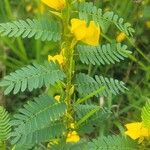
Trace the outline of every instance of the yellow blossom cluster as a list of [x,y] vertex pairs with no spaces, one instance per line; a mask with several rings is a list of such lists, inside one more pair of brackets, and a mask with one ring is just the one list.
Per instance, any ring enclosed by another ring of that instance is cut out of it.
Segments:
[[71,129],[74,131],[70,131],[67,135],[67,137],[66,142],[69,143],[78,143],[76,142],[80,141],[80,137],[76,131],[75,130],[75,123],[71,123],[70,125],[70,129]]
[[75,143],[79,141],[80,139],[80,138],[77,132],[76,131],[72,131],[68,133],[66,141],[68,143]]

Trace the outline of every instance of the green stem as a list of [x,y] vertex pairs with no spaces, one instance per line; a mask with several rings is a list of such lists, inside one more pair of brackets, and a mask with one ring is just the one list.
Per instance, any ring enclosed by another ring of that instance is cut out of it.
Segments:
[[6,38],[2,38],[1,36],[1,38],[5,43],[6,44],[9,46],[9,49],[10,47],[14,54],[15,54],[23,61],[27,62],[27,60],[25,56],[23,55],[21,54],[23,53],[20,53],[13,43],[11,43],[13,42],[9,40],[11,39]]
[[147,71],[148,69],[148,67],[144,65],[141,61],[137,60],[136,57],[132,56],[134,55],[129,54],[129,58],[133,61],[137,63],[143,70]]
[[72,82],[71,84],[72,80],[72,75],[73,69],[72,71],[73,65],[73,52],[74,52],[73,48],[71,48],[69,49],[70,53],[69,56],[68,54],[66,58],[69,59],[68,62],[68,64],[66,66],[67,71],[66,69],[67,76],[67,80],[66,89],[66,101],[68,106],[70,106],[71,101],[70,103],[71,96],[70,91],[70,90],[72,86]]
[[83,98],[80,99],[80,97],[75,103],[75,105],[77,105],[84,102],[94,96],[98,94],[98,93],[102,93],[105,89],[105,87],[102,87],[97,90],[91,93]]
[[76,127],[78,127],[83,123],[94,114],[101,109],[99,108],[101,107],[97,108],[96,108],[87,113],[86,115],[77,122]]
[[145,60],[150,63],[150,59],[136,46],[128,36],[127,39],[129,42],[136,50],[140,55],[142,55]]
[[73,87],[74,87],[72,83],[72,79],[74,74],[74,48],[77,42],[72,36],[70,36],[69,22],[70,18],[70,6],[68,1],[66,1],[67,3],[66,9],[64,10],[62,22],[63,22],[64,32],[63,40],[62,45],[63,50],[64,48],[64,55],[65,59],[64,70],[66,74],[67,77],[66,82],[66,86],[65,91],[66,95],[65,98],[65,102],[67,105],[68,109],[65,118],[66,116],[66,121],[68,128],[71,122],[72,124],[73,119],[72,114],[73,116],[73,111],[74,113],[72,106],[71,101],[73,93]]
[[89,64],[88,71],[88,75],[91,75],[92,69],[92,64]]
[[112,40],[106,35],[102,33],[101,32],[102,37],[104,37],[108,42],[112,43]]
[[4,0],[6,13],[7,13],[8,18],[11,20],[13,19],[11,9],[9,0]]
[[36,58],[37,62],[40,62],[41,49],[41,41],[36,41],[36,47],[35,45],[36,53]]
[[65,90],[66,95],[65,102],[67,104],[68,110],[67,108],[66,119],[66,123],[69,128],[70,125],[73,121],[74,120],[73,117],[74,112],[71,101],[73,93],[74,92],[73,87],[74,87],[72,83],[72,79],[74,74],[74,60],[73,55],[74,57],[73,53],[74,55],[74,44],[75,46],[74,40],[73,40],[71,45],[67,48],[65,50],[65,58],[67,59],[65,65],[65,71],[67,76],[66,87],[66,92]]
[[17,41],[19,49],[24,57],[26,61],[27,63],[28,61],[27,54],[25,49],[23,41],[19,38],[17,38]]

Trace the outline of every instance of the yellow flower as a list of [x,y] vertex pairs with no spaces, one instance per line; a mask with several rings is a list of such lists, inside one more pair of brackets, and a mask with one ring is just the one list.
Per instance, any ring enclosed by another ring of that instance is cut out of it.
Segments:
[[127,35],[123,32],[120,32],[117,36],[116,38],[117,42],[121,42],[125,40],[126,36]]
[[59,142],[58,139],[54,139],[50,141],[47,145],[47,146],[50,150],[53,145],[58,145]]
[[60,95],[57,95],[54,97],[57,102],[60,102]]
[[61,55],[56,55],[54,56],[48,55],[48,61],[52,61],[56,62],[56,61],[61,65],[65,64],[64,63],[64,57]]
[[145,21],[147,22],[145,23],[147,28],[150,28],[150,19],[149,21]]
[[77,132],[76,131],[72,131],[68,133],[66,141],[68,143],[77,143],[80,139],[80,138]]
[[100,28],[96,25],[94,21],[90,21],[90,23],[88,27],[87,26],[86,22],[84,20],[76,19],[72,19],[71,22],[71,33],[74,34],[74,35],[76,39],[77,40],[79,41],[80,40],[85,43],[90,45],[95,46],[99,44]]
[[44,3],[48,6],[56,10],[63,10],[64,9],[66,5],[66,1],[64,0],[42,0],[43,4]]
[[31,4],[26,6],[26,11],[28,12],[32,11],[33,8]]
[[71,22],[71,31],[74,35],[77,40],[82,40],[84,37],[86,33],[86,22],[78,19],[72,19]]
[[71,129],[75,129],[75,123],[71,123],[70,126]]
[[144,139],[145,138],[150,136],[150,132],[148,128],[144,127],[144,124],[141,122],[133,122],[135,123],[130,123],[125,125],[127,129],[128,130],[124,133],[129,136],[133,139],[135,139],[133,140],[139,139],[139,142],[142,142]]

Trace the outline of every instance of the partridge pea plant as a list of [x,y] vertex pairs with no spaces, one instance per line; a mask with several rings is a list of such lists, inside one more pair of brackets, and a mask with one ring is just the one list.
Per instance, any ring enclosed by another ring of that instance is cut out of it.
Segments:
[[101,9],[96,7],[90,2],[86,2],[79,0],[42,0],[42,1],[48,9],[48,14],[36,19],[30,19],[7,22],[8,23],[0,23],[0,32],[1,36],[29,38],[38,39],[42,41],[55,42],[59,45],[59,54],[48,56],[48,60],[41,64],[34,63],[19,69],[3,78],[0,83],[0,86],[4,88],[4,94],[7,95],[11,93],[16,94],[27,91],[31,92],[36,89],[41,88],[44,90],[43,94],[29,101],[10,119],[4,108],[0,108],[0,133],[1,149],[6,149],[6,141],[10,141],[11,146],[14,150],[21,149],[34,149],[39,148],[43,149],[66,150],[80,149],[85,150],[101,150],[105,149],[112,150],[112,149],[119,150],[137,150],[137,143],[128,138],[126,138],[119,135],[106,136],[100,136],[98,131],[91,132],[87,133],[86,127],[90,125],[91,127],[96,129],[96,126],[101,126],[103,122],[111,113],[102,105],[98,105],[98,97],[103,98],[112,95],[117,95],[126,91],[127,89],[123,82],[113,78],[110,78],[99,75],[90,76],[88,72],[76,69],[77,64],[79,63],[89,67],[107,65],[118,63],[128,57],[131,53],[127,48],[127,46],[117,42],[109,43],[102,43],[102,36],[106,37],[107,30],[113,25],[122,33],[127,37],[132,37],[134,30],[129,23],[127,23],[114,12],[105,12]]

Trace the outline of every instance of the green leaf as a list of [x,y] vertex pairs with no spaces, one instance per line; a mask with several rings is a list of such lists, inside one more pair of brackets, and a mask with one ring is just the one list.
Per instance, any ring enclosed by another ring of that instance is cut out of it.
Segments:
[[13,91],[14,94],[16,94],[20,91],[24,92],[27,88],[30,92],[31,91],[35,89],[40,88],[43,86],[53,85],[57,82],[64,79],[65,75],[60,69],[59,65],[55,63],[51,62],[48,62],[43,65],[35,64],[24,67],[19,70],[17,70],[9,75],[4,77],[4,79],[0,82],[0,86],[2,87],[6,87],[5,94],[6,95]]
[[134,141],[133,141],[130,139],[129,139],[118,135],[116,136],[100,137],[96,139],[92,140],[92,142],[89,142],[87,148],[88,146],[88,150],[138,150],[139,148],[138,149],[138,144]]
[[6,141],[9,137],[10,131],[11,133],[10,119],[8,112],[1,106],[0,107],[0,141]]
[[23,134],[17,145],[19,148],[19,144],[20,146],[24,146],[24,144],[28,144],[29,145],[34,144],[32,145],[37,144],[43,142],[50,142],[48,141],[55,139],[53,138],[58,138],[62,136],[62,135],[66,130],[66,128],[64,124],[62,123],[54,123],[54,124],[47,126],[49,127],[44,127],[31,133],[24,135]]
[[44,18],[40,19],[35,19],[31,20],[31,19],[22,20],[14,21],[6,23],[0,23],[0,33],[2,36],[15,37],[19,37],[21,36],[23,38],[30,38],[34,37],[36,39],[41,39],[43,41],[55,41],[55,42],[60,40],[61,38],[61,32],[59,24],[55,21],[49,18],[42,17]]
[[83,45],[79,45],[78,44],[77,49],[79,53],[80,60],[85,64],[100,65],[111,64],[115,64],[116,62],[120,62],[120,61],[125,59],[131,52],[127,50],[126,51],[127,47],[128,46],[124,45],[123,46],[119,43],[115,44],[109,44],[97,46],[96,47]]
[[144,124],[147,128],[150,128],[150,103],[148,100],[146,104],[142,109],[142,113],[141,114],[142,120]]
[[105,87],[105,90],[104,91],[97,94],[95,96],[99,97],[100,96],[106,96],[106,97],[111,94],[112,94],[116,95],[121,93],[122,92],[124,93],[127,88],[126,88],[124,83],[121,81],[115,80],[117,79],[102,77],[104,76],[99,76],[95,75],[95,78],[93,78],[85,74],[81,73],[80,73],[76,75],[76,79],[77,89],[81,96],[85,96],[97,90],[101,87]]
[[25,103],[24,107],[19,110],[19,113],[14,115],[14,119],[11,122],[14,128],[14,130],[11,134],[12,140],[12,144],[16,144],[23,145],[24,143],[28,144],[32,144],[38,142],[42,142],[47,141],[51,138],[53,138],[59,134],[60,135],[65,129],[65,128],[62,124],[55,122],[58,120],[65,114],[67,108],[65,103],[60,103],[56,102],[56,100],[49,96],[45,95],[41,95],[40,97],[34,99],[34,101],[29,101],[26,105]]

